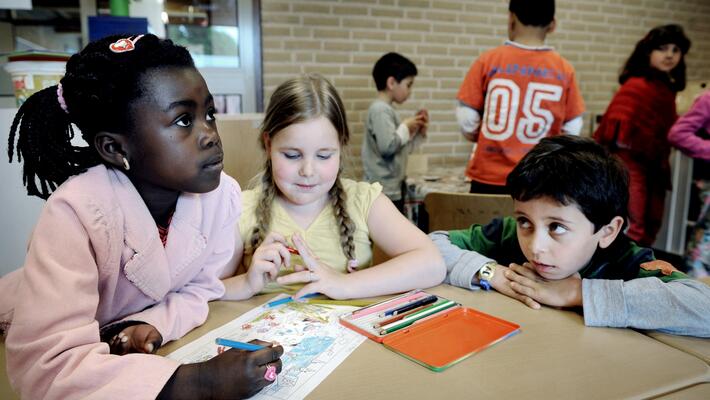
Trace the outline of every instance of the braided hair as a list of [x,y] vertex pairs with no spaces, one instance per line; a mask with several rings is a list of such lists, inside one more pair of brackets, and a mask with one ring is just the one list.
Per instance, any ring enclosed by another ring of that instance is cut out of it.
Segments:
[[[268,135],[271,139],[282,130],[291,125],[320,117],[327,118],[335,128],[341,146],[347,145],[350,136],[343,104],[334,86],[323,77],[317,74],[308,74],[288,80],[277,87],[271,97],[266,111],[259,138],[262,148],[266,149],[264,136]],[[252,253],[264,239],[269,229],[271,218],[271,207],[278,190],[274,182],[271,161],[267,155],[261,182],[262,190],[256,211],[257,223],[248,242],[247,251]],[[355,225],[346,209],[346,195],[340,180],[342,164],[335,182],[329,192],[329,196],[339,228],[342,249],[348,260],[356,260],[354,240]]]
[[[142,79],[146,72],[166,68],[195,68],[194,63],[187,49],[153,35],[148,34],[133,39],[134,50],[115,53],[110,49],[110,45],[127,36],[123,35],[110,36],[89,44],[80,52],[72,56],[66,64],[66,73],[59,85],[44,89],[32,95],[20,107],[12,123],[8,143],[8,154],[10,163],[16,150],[17,161],[23,162],[23,182],[29,194],[45,199],[66,179],[102,162],[94,143],[95,134],[103,131],[129,135],[132,130],[133,102],[144,94]],[[74,146],[71,142],[75,135],[73,125],[77,126],[88,146]]]

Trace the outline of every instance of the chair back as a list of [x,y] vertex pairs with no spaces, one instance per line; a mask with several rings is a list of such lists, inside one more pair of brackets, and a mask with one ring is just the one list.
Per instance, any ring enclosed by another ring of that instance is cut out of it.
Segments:
[[248,189],[250,181],[254,176],[262,170],[264,163],[264,152],[259,145],[259,127],[263,119],[263,114],[244,114],[228,115],[217,115],[217,125],[224,152],[224,172],[236,179],[243,189]]
[[496,195],[442,192],[429,192],[424,199],[424,204],[429,216],[429,232],[437,230],[450,230],[467,228],[473,224],[486,224],[496,217],[511,216],[514,210],[514,204],[512,198],[507,195]]

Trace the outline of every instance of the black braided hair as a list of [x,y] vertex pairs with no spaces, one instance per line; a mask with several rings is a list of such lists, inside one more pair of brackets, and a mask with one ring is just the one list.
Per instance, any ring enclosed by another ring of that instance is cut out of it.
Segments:
[[[110,44],[130,35],[113,35],[88,44],[82,51],[72,56],[67,63],[65,76],[61,80],[68,114],[61,108],[57,96],[57,86],[46,88],[30,96],[17,112],[11,127],[8,143],[8,156],[11,163],[15,148],[18,162],[23,162],[23,182],[29,194],[45,199],[66,179],[102,162],[94,144],[95,134],[103,131],[129,135],[133,128],[133,110],[131,106],[135,100],[143,95],[142,79],[146,72],[166,68],[196,68],[188,50],[167,40],[148,34],[140,38],[135,44],[135,50],[115,54],[109,49]],[[71,141],[74,137],[73,123],[78,128],[89,147],[73,146]]]

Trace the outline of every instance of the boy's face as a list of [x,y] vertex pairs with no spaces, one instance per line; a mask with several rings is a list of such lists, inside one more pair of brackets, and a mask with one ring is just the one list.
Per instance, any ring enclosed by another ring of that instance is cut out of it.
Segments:
[[515,201],[515,214],[517,221],[517,235],[520,246],[525,256],[540,276],[552,280],[563,279],[575,273],[584,267],[589,262],[596,250],[605,229],[601,229],[595,233],[594,226],[580,210],[576,204],[563,205],[549,197],[543,197],[525,201]]
[[401,81],[397,83],[396,79],[392,79],[393,83],[391,90],[392,96],[392,100],[398,104],[402,104],[407,100],[411,93],[411,88],[414,82],[414,76],[410,76],[405,78]]

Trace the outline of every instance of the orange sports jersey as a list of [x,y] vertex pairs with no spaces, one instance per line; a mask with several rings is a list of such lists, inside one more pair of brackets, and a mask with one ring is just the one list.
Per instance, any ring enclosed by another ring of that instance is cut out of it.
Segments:
[[476,149],[467,166],[466,175],[477,182],[493,185],[505,185],[507,175],[519,161],[542,137],[560,135],[562,124],[584,113],[584,103],[576,84],[574,67],[551,48],[526,48],[511,42],[505,44],[482,54],[472,65],[461,86],[457,96],[458,100],[482,114]]

